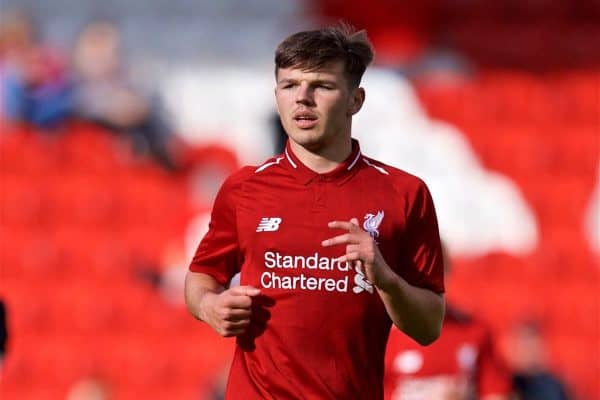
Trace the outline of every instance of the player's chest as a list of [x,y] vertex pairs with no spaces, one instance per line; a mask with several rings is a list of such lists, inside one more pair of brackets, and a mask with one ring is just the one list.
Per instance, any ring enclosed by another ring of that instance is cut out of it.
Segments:
[[315,252],[329,253],[339,256],[339,249],[322,248],[321,241],[347,232],[342,230],[329,228],[328,223],[332,221],[349,221],[354,217],[358,222],[359,226],[373,237],[375,241],[384,246],[402,234],[406,224],[402,211],[402,206],[397,199],[387,198],[383,193],[369,192],[363,186],[339,185],[332,183],[316,183],[310,185],[291,187],[273,187],[265,191],[259,190],[248,192],[243,205],[238,208],[237,225],[242,249],[275,249],[292,254],[311,254]]

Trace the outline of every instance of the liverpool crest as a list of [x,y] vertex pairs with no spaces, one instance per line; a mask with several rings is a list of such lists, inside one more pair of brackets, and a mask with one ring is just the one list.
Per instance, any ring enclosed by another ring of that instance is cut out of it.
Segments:
[[364,218],[363,228],[370,234],[373,239],[377,239],[379,235],[378,227],[379,227],[384,217],[384,211],[380,210],[375,214],[367,213]]

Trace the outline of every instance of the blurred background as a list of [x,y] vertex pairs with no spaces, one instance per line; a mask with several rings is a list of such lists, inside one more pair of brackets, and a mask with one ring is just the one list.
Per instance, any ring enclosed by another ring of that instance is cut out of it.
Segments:
[[599,274],[600,1],[592,0],[432,0],[416,2],[385,0],[221,0],[138,0],[91,2],[68,0],[3,0],[0,6],[0,119],[0,312],[0,396],[4,399],[219,399],[234,341],[223,339],[188,315],[183,304],[183,278],[195,247],[206,230],[213,197],[223,179],[242,164],[258,164],[282,148],[274,101],[273,52],[287,34],[344,20],[367,30],[376,50],[375,64],[365,76],[366,104],[355,120],[354,132],[366,154],[425,178],[430,187],[437,207],[441,233],[453,260],[453,274],[446,284],[450,301],[485,320],[494,329],[500,354],[516,375],[529,368],[547,371],[562,381],[573,399],[600,399]]

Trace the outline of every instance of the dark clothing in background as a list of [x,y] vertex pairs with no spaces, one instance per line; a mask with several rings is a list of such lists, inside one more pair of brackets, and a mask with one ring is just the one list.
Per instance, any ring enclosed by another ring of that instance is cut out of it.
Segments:
[[558,379],[548,372],[541,372],[541,373],[530,375],[515,375],[513,378],[513,385],[518,395],[520,400],[568,400],[570,399],[564,386]]
[[0,298],[0,360],[5,356],[7,348],[8,336],[7,322],[6,315],[6,309],[3,301]]

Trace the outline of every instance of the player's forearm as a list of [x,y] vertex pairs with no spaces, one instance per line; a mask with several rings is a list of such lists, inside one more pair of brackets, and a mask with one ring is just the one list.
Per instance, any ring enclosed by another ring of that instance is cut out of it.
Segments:
[[488,394],[490,395],[485,395],[481,397],[481,400],[508,400],[512,398],[510,395],[506,394]]
[[217,295],[225,289],[212,277],[210,275],[188,271],[185,282],[185,302],[190,313],[196,318],[200,320],[207,320],[204,316],[207,301],[212,297]]
[[422,345],[426,345],[431,343],[439,337],[445,310],[445,303],[443,295],[438,294],[426,289],[417,287],[411,285],[398,275],[394,274],[384,286],[377,288],[379,294],[393,323],[401,330]]

